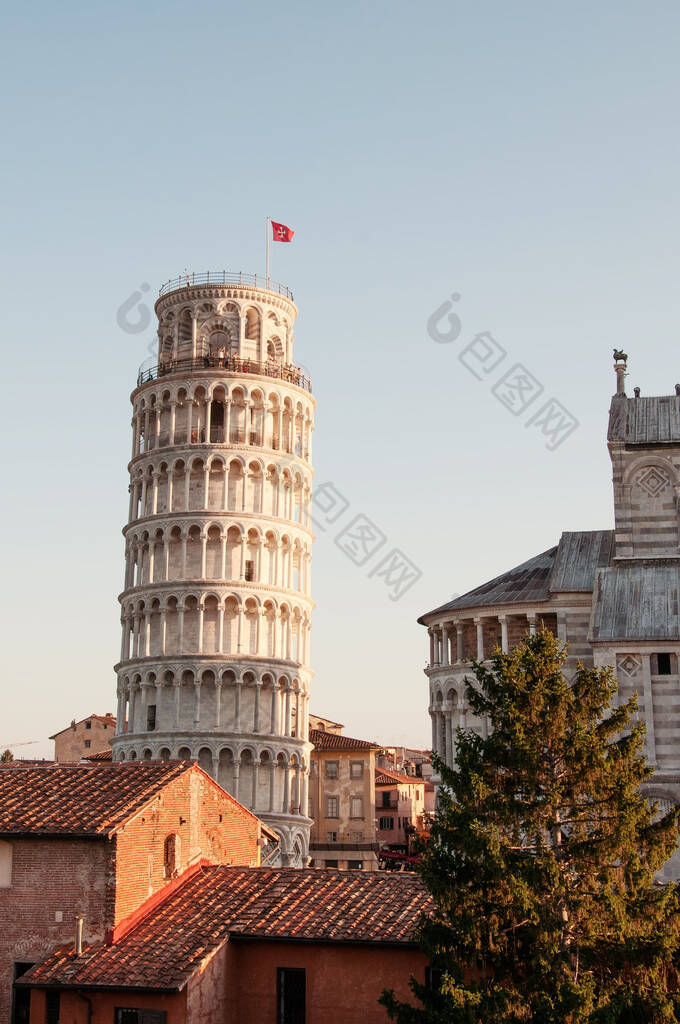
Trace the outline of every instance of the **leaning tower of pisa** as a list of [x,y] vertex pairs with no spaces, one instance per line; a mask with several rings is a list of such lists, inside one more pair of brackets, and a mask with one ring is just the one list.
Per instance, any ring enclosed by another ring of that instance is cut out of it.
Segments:
[[308,736],[311,543],[310,512],[312,477],[311,446],[315,403],[308,378],[292,362],[293,328],[297,310],[289,290],[255,275],[212,274],[186,276],[163,285],[156,306],[159,341],[157,366],[141,371],[131,398],[133,409],[129,517],[125,530],[126,574],[122,595],[122,644],[119,664],[117,728],[113,746],[114,759],[194,759],[238,799],[266,821],[279,833],[282,864],[305,864],[309,843],[308,782],[310,746]]

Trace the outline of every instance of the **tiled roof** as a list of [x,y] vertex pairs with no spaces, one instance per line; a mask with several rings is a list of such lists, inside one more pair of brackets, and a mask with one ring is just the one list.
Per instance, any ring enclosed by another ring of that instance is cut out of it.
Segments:
[[106,836],[111,834],[170,781],[192,768],[185,763],[153,762],[117,763],[103,764],[53,764],[42,767],[15,767],[10,771],[0,772],[0,834]]
[[84,758],[85,761],[92,762],[112,762],[112,752],[111,748],[109,748],[95,753]]
[[384,769],[376,770],[375,783],[376,786],[385,785],[408,784],[412,785],[417,784],[423,784],[423,779],[414,776],[410,776]]
[[549,581],[557,549],[556,545],[505,573],[420,617],[417,622],[425,624],[425,618],[438,613],[483,606],[524,602],[538,602],[547,600],[550,596]]
[[614,544],[614,531],[583,531],[562,533],[549,584],[550,592],[592,592],[596,568],[609,565],[613,554]]
[[680,568],[676,565],[643,565],[624,565],[598,570],[593,603],[592,636],[593,641],[614,640],[663,640],[676,641],[680,635]]
[[619,440],[628,445],[676,443],[680,440],[680,396],[656,396],[633,398],[617,395],[612,398],[610,409],[608,432],[608,440]]
[[382,749],[380,745],[374,742],[362,740],[314,729],[309,729],[309,739],[316,750],[361,750]]
[[72,729],[76,726],[88,721],[96,720],[108,726],[116,727],[116,717],[110,714],[104,715],[92,714],[77,722],[74,722],[57,733],[49,737],[49,739],[53,739]]
[[578,531],[562,533],[558,546],[547,550],[505,573],[419,618],[418,623],[426,624],[425,619],[439,613],[487,606],[548,601],[552,593],[565,592],[592,591],[596,569],[610,564],[614,547],[614,531]]
[[381,872],[350,872],[310,869],[243,868],[216,866],[198,870],[154,911],[115,945],[90,947],[77,959],[71,947],[53,955],[22,978],[22,983],[40,986],[98,987],[180,991],[197,968],[230,936],[297,941],[411,944],[420,914],[430,908],[430,899],[418,875]]

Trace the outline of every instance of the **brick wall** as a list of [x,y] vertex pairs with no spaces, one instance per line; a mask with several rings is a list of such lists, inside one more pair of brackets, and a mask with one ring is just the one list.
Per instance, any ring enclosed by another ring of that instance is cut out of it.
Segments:
[[180,836],[178,872],[203,859],[216,863],[257,866],[259,855],[258,839],[260,822],[222,792],[201,770],[193,769],[172,782],[118,834],[116,849],[117,888],[115,910],[115,924],[119,923],[168,882],[165,870],[165,840],[171,833]]
[[36,962],[58,947],[72,942],[74,938],[76,913],[84,917],[84,937],[86,942],[103,940],[106,928],[107,887],[112,883],[113,846],[106,841],[18,839],[12,841],[12,868],[11,885],[0,889],[0,1024],[7,1024],[10,1012],[14,962]]

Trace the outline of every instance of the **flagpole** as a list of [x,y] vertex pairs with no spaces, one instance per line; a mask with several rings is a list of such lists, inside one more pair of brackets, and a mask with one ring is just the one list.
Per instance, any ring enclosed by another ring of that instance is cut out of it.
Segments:
[[270,271],[270,224],[271,218],[267,216],[266,223],[266,288],[269,289]]

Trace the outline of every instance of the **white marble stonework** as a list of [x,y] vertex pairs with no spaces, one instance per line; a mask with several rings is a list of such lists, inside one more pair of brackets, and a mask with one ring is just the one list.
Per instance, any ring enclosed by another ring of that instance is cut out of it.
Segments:
[[307,377],[292,363],[293,329],[297,309],[288,290],[260,279],[246,285],[241,275],[181,279],[164,287],[155,307],[158,320],[158,365],[142,371],[131,397],[133,409],[129,517],[124,531],[126,566],[121,603],[122,635],[118,677],[117,731],[113,743],[114,759],[193,759],[277,831],[283,864],[306,864],[309,849],[308,786],[311,745],[307,739],[310,686],[312,437],[315,403]]

